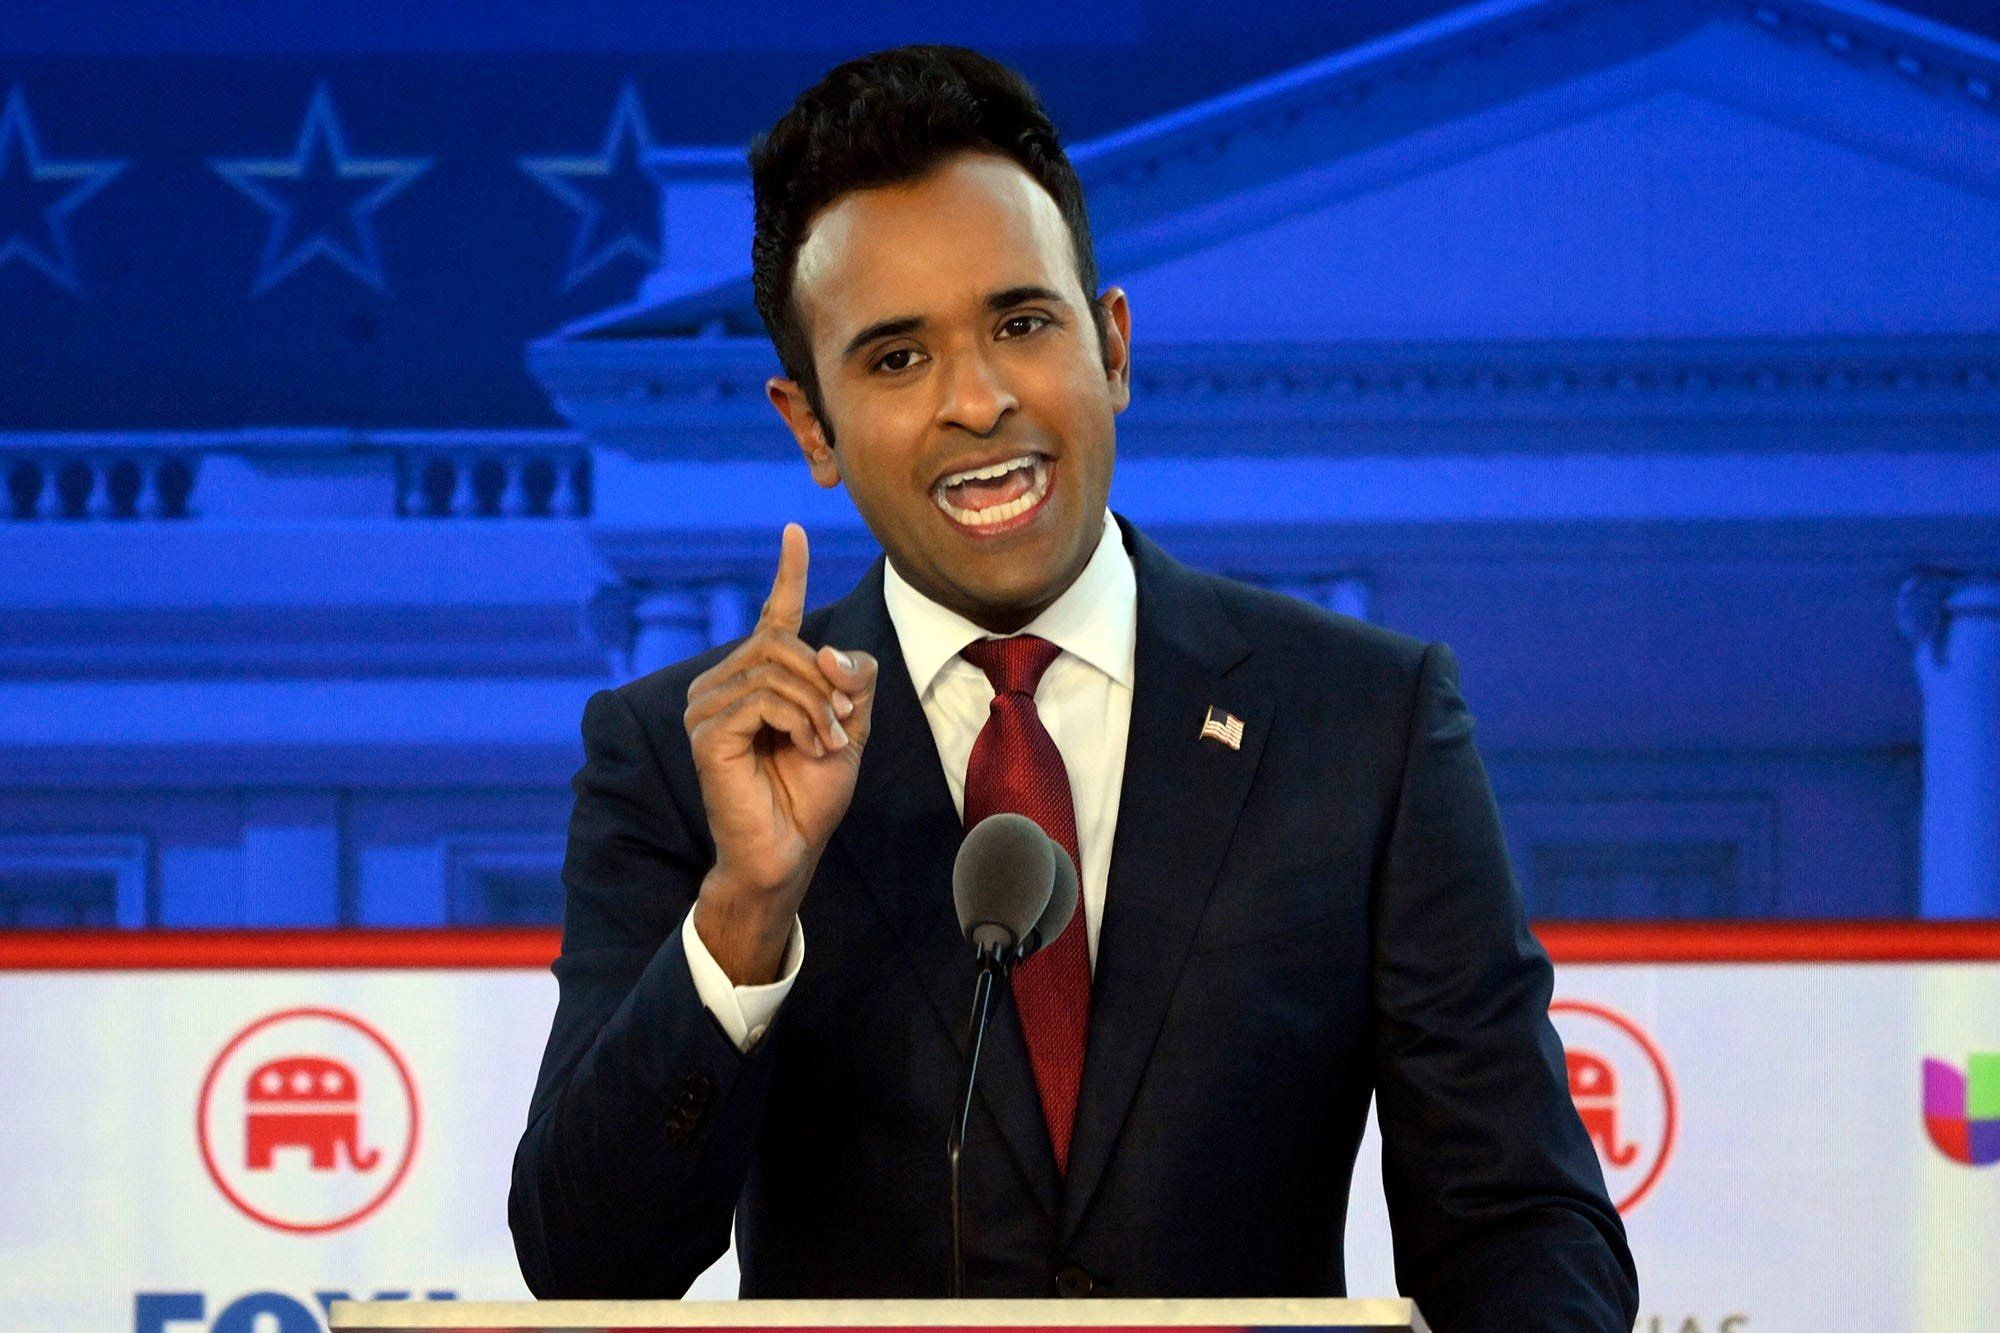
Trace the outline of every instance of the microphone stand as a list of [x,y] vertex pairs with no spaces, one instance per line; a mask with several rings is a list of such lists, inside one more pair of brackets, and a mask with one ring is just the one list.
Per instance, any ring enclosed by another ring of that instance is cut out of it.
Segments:
[[955,1300],[963,1296],[964,1272],[962,1200],[960,1166],[973,1103],[977,1070],[985,1033],[990,1019],[995,986],[1006,982],[1018,951],[991,943],[979,947],[978,968],[969,1023],[967,1056],[958,1114],[952,1123],[948,1141],[950,1184],[952,1273],[951,1295]]

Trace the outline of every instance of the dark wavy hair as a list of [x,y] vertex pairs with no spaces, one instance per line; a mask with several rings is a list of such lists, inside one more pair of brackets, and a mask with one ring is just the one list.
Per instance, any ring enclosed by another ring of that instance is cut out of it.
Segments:
[[909,45],[841,63],[801,96],[748,153],[754,193],[753,285],[756,305],[787,375],[801,385],[814,412],[831,438],[808,341],[791,296],[796,257],[812,217],[847,191],[916,180],[958,151],[996,152],[1018,163],[1051,194],[1070,233],[1077,275],[1103,347],[1105,317],[1096,302],[1097,274],[1081,185],[1050,120],[1030,85],[1016,71],[975,51],[946,45]]

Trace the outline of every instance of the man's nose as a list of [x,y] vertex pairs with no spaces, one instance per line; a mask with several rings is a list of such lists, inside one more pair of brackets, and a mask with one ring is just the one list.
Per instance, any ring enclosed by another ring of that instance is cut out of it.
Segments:
[[984,436],[992,434],[1010,411],[1018,408],[1018,402],[999,367],[982,348],[951,356],[943,380],[943,397],[939,405],[938,425],[963,429],[975,435]]

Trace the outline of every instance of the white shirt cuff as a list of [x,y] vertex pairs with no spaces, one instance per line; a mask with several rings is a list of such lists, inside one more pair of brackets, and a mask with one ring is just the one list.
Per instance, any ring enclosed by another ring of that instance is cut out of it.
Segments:
[[797,977],[803,958],[803,931],[795,916],[787,941],[779,979],[768,984],[735,986],[707,949],[695,927],[691,908],[682,926],[683,946],[698,997],[741,1051],[747,1053],[764,1034]]

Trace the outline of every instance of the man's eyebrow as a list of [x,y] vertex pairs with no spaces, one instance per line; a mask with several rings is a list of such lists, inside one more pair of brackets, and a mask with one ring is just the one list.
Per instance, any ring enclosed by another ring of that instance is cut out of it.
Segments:
[[[844,361],[866,346],[880,339],[899,336],[920,330],[927,322],[923,316],[905,315],[879,320],[866,326],[849,339],[839,358]],[[990,311],[997,312],[1030,302],[1041,302],[1061,305],[1066,303],[1061,294],[1052,289],[1036,284],[1023,284],[991,293],[985,298],[984,305]]]
[[844,361],[869,344],[883,338],[898,336],[916,331],[924,326],[926,322],[922,316],[906,315],[877,321],[863,328],[850,339],[842,351],[840,360]]
[[1064,298],[1056,291],[1039,285],[1029,284],[1016,286],[990,294],[986,299],[985,304],[989,311],[999,311],[1030,302],[1041,302],[1066,305]]

